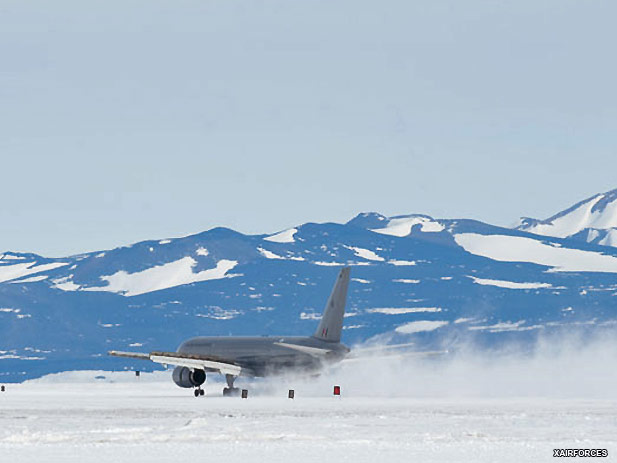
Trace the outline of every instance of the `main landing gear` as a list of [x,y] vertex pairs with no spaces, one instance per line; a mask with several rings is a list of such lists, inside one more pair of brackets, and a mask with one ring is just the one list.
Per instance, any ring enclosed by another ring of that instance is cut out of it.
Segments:
[[[240,389],[234,387],[234,383],[236,376],[228,374],[225,377],[227,385],[223,390],[223,397],[239,397],[241,393]],[[195,387],[194,391],[194,395],[196,398],[205,395],[205,391],[201,387],[201,385]]]
[[224,397],[228,397],[239,396],[240,394],[240,389],[236,388],[233,387],[233,384],[236,378],[237,377],[229,374],[226,374],[225,376],[228,388],[226,386],[223,390],[223,395]]

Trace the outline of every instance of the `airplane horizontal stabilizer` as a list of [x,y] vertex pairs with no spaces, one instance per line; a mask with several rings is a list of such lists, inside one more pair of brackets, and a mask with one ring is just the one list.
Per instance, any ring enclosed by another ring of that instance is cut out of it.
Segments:
[[[393,359],[400,358],[398,359],[411,358],[424,358],[441,356],[449,354],[448,350],[438,351],[411,351],[391,349],[383,349],[379,350],[367,349],[365,350],[352,351],[343,361],[344,363],[356,361],[364,361],[372,359]],[[400,348],[406,345],[401,345],[397,346],[390,346]]]

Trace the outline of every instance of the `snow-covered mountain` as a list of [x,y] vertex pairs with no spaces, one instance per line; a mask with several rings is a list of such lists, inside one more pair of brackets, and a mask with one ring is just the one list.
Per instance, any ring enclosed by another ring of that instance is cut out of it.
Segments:
[[[462,339],[492,346],[510,339],[530,339],[539,333],[571,327],[609,327],[617,324],[617,248],[582,241],[563,227],[565,237],[544,236],[521,229],[502,228],[471,220],[435,219],[425,215],[386,217],[376,213],[363,213],[346,223],[307,223],[270,235],[246,235],[221,227],[188,237],[147,241],[119,248],[56,259],[31,254],[8,252],[0,255],[0,357],[2,365],[0,380],[17,380],[59,370],[123,368],[128,362],[106,357],[106,350],[173,350],[185,338],[196,335],[312,334],[339,267],[353,266],[343,341],[352,344],[375,338],[384,341],[416,342],[419,348],[455,343]],[[583,202],[561,215],[587,207],[590,215],[613,211],[613,193]],[[608,219],[584,222],[598,229],[612,223]],[[557,216],[552,223],[562,224]]]
[[535,234],[565,238],[569,237],[575,239],[607,246],[617,246],[617,189],[605,193],[597,194],[576,204],[569,208],[545,220],[540,220],[529,218],[522,218],[518,230],[527,231]]

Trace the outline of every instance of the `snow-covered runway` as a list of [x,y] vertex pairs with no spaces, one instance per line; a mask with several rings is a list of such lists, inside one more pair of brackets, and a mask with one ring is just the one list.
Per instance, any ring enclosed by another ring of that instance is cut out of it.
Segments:
[[63,383],[39,381],[8,385],[7,391],[0,394],[0,461],[124,461],[128,462],[211,461],[240,462],[261,461],[293,463],[323,461],[377,462],[384,461],[553,461],[553,448],[608,448],[610,462],[617,451],[617,402],[609,400],[555,399],[401,398],[351,397],[333,398],[324,390],[323,396],[304,396],[301,389],[296,389],[296,400],[290,400],[280,391],[272,395],[250,394],[248,399],[220,397],[220,383],[209,383],[207,397],[197,399],[168,382],[135,379],[127,382],[105,383]]

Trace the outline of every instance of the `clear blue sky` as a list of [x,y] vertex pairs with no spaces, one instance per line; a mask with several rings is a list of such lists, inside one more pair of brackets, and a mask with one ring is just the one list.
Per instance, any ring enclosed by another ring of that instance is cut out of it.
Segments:
[[0,250],[32,251],[52,256],[109,248],[143,239],[186,235],[221,225],[247,233],[271,232],[308,221],[345,221],[360,211],[378,211],[384,214],[424,213],[439,217],[466,217],[509,226],[521,215],[546,217],[589,195],[617,187],[617,63],[615,59],[617,3],[613,1],[440,1],[290,0],[46,1],[3,0],[0,7]]

